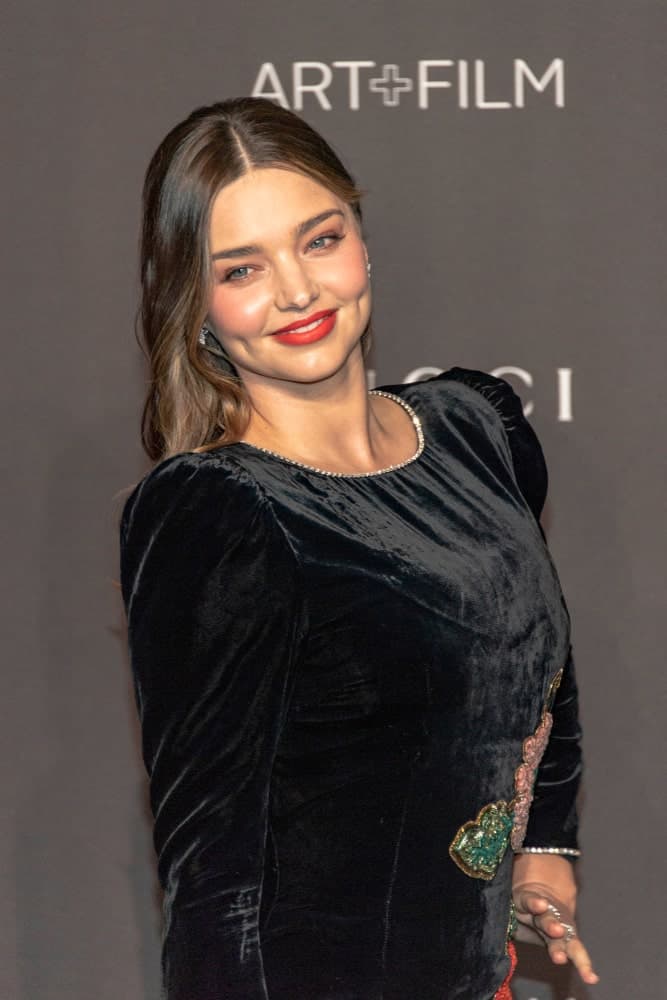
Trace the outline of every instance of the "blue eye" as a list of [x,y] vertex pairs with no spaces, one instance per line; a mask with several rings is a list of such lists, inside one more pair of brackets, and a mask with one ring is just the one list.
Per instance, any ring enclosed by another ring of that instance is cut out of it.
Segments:
[[317,237],[310,242],[309,247],[316,250],[323,249],[330,245],[330,241],[337,242],[342,238],[339,234],[330,233],[332,234],[327,234]]
[[248,277],[250,269],[248,265],[243,265],[226,272],[224,279],[226,281],[238,281]]

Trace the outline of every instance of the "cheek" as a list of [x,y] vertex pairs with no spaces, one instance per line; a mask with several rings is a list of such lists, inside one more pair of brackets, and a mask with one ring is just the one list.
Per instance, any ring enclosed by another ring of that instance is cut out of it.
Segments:
[[368,280],[364,250],[361,242],[352,245],[337,255],[336,259],[332,259],[331,264],[326,266],[326,276],[323,272],[322,277],[333,291],[344,299],[359,299],[367,290]]
[[267,290],[258,287],[250,289],[239,289],[229,288],[221,285],[216,287],[211,297],[209,308],[209,316],[219,334],[226,335],[250,335],[263,330],[271,303]]

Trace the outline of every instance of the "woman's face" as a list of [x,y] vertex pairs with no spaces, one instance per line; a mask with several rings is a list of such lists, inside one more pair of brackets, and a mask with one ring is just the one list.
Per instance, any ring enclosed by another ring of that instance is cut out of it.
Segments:
[[255,383],[266,380],[314,383],[336,374],[360,346],[360,338],[369,321],[371,300],[367,271],[367,255],[356,218],[349,206],[321,184],[303,174],[280,168],[253,169],[221,190],[212,203],[210,234],[213,278],[206,321],[220,341],[244,381]]

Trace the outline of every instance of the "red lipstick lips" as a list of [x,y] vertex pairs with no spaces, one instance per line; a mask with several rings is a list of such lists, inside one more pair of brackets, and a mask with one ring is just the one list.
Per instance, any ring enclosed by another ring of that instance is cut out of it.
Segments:
[[336,322],[336,309],[330,309],[315,313],[310,316],[282,328],[271,335],[284,344],[309,344],[322,338],[330,333]]

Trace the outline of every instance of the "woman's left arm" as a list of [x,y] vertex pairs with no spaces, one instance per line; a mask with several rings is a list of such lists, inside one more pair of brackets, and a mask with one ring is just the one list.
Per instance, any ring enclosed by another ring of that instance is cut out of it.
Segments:
[[578,718],[578,696],[571,648],[552,709],[553,723],[548,746],[537,773],[528,827],[522,848],[515,854],[513,873],[513,897],[520,938],[533,941],[537,934],[544,942],[552,960],[559,965],[572,960],[584,982],[591,985],[598,982],[588,952],[578,937],[575,920],[577,890],[574,861],[578,855],[576,798],[581,776],[581,734]]
[[[520,934],[533,941],[536,933],[545,942],[552,960],[559,965],[571,960],[586,984],[595,984],[599,978],[593,970],[589,955],[577,935],[575,920],[577,890],[573,860],[578,856],[576,799],[581,775],[581,735],[578,713],[578,694],[571,647],[552,708],[553,723],[547,748],[537,773],[528,825],[522,848],[514,857],[513,897]],[[503,424],[510,448],[517,485],[534,516],[546,545],[546,539],[539,520],[547,494],[548,473],[540,441],[524,414],[522,402],[507,381],[484,372],[453,367],[439,377],[463,382],[478,391],[496,410]]]

